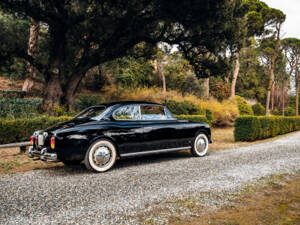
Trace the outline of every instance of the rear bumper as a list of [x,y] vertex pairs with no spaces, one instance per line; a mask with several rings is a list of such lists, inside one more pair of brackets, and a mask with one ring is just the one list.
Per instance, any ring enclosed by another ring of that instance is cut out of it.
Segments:
[[31,146],[29,149],[28,153],[28,157],[32,158],[36,160],[40,160],[48,162],[57,162],[59,161],[56,153],[48,153],[46,148],[41,149],[41,151],[38,150]]

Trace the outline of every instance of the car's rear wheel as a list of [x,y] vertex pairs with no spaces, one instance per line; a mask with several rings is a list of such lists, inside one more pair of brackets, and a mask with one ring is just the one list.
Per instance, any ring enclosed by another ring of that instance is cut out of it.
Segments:
[[107,140],[100,140],[95,142],[91,145],[86,153],[84,162],[87,169],[88,169],[95,172],[104,172],[110,169],[115,163],[117,155],[116,149],[114,145],[114,144]]
[[199,133],[194,140],[194,142],[191,151],[192,155],[196,157],[202,157],[206,155],[208,150],[208,140],[207,136],[203,133]]

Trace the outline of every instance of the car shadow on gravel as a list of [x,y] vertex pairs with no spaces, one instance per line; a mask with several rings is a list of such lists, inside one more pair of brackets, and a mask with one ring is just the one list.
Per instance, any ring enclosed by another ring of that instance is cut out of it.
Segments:
[[[163,163],[167,161],[174,161],[192,157],[192,156],[189,151],[179,151],[181,152],[176,152],[166,153],[154,155],[144,156],[132,158],[128,158],[117,160],[116,164],[114,166],[110,171],[114,171],[116,170],[128,168],[142,165],[159,163]],[[68,174],[92,174],[89,170],[88,171],[82,162],[80,165],[72,166],[59,166],[45,169],[48,171],[55,174],[56,175],[66,176]]]

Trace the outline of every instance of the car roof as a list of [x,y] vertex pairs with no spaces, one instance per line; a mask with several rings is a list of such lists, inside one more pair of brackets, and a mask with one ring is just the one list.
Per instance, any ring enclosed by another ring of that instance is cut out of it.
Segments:
[[137,104],[147,104],[158,105],[162,106],[162,104],[152,102],[142,101],[121,101],[117,102],[112,102],[100,104],[98,105],[101,106],[103,105],[107,107],[117,105],[122,105]]

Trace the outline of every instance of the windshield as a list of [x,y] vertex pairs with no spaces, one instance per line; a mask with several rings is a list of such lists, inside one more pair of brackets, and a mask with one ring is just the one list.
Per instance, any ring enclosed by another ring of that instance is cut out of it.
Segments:
[[105,106],[96,106],[87,109],[81,112],[76,116],[75,115],[74,119],[84,119],[99,120],[103,117],[105,113],[104,112],[106,108]]

